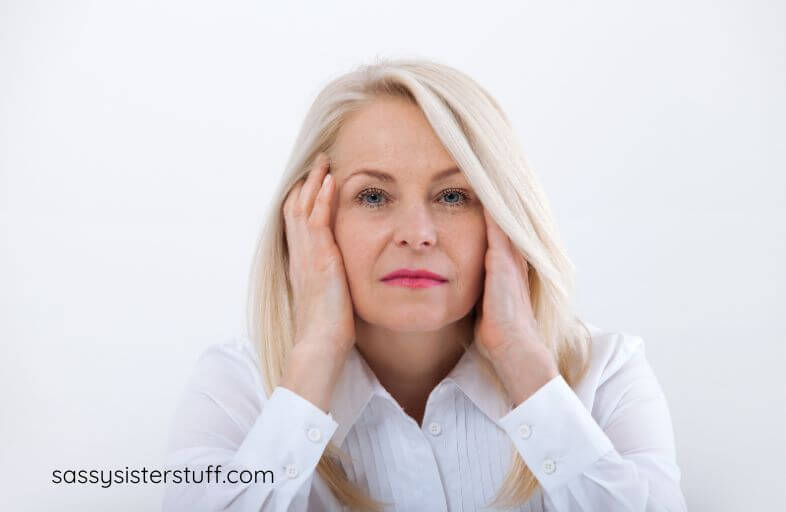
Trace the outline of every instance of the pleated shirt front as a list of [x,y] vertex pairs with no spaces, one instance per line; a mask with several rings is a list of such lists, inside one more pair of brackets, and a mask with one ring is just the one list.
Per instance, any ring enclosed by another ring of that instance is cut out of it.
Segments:
[[[475,346],[464,353],[456,366],[429,394],[421,426],[408,415],[381,384],[356,348],[350,352],[327,413],[289,389],[277,386],[269,397],[264,393],[256,352],[245,337],[210,346],[201,356],[184,392],[171,429],[167,466],[172,469],[222,467],[217,483],[167,484],[163,510],[290,511],[345,511],[315,468],[330,440],[345,452],[340,462],[348,477],[376,499],[390,504],[385,510],[418,511],[485,511],[501,485],[517,452],[541,485],[530,500],[511,510],[538,512],[619,511],[685,511],[670,415],[663,392],[645,357],[643,340],[638,336],[602,331],[589,325],[593,336],[590,372],[573,390],[560,374],[520,404],[510,404],[506,395],[485,372]],[[265,481],[239,482],[237,474],[265,469],[273,476]]]

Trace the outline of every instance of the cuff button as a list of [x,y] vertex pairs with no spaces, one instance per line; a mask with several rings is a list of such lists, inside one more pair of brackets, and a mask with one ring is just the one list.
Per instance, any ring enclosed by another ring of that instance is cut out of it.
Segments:
[[551,459],[545,459],[542,464],[542,468],[545,473],[550,474],[554,473],[556,470],[556,463]]
[[290,464],[290,465],[285,466],[285,472],[286,476],[292,479],[296,478],[298,474],[298,470],[295,466]]
[[307,432],[307,436],[311,441],[316,442],[320,441],[322,436],[321,431],[316,428],[310,428]]

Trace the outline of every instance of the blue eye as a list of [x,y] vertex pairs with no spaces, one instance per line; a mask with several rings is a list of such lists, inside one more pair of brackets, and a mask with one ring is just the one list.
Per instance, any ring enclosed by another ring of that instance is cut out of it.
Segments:
[[363,200],[364,198],[373,197],[383,197],[386,195],[382,190],[370,188],[362,191],[356,196],[356,201],[360,202],[364,206],[372,208],[379,208],[383,204],[376,201],[368,203]]
[[468,200],[468,194],[460,190],[456,189],[450,189],[443,191],[444,197],[448,195],[452,195],[458,199],[454,203],[453,201],[446,203],[452,206],[456,206],[462,204]]
[[[356,197],[355,201],[363,206],[374,209],[385,206],[385,202],[380,202],[380,199],[384,201],[388,200],[387,195],[383,190],[375,188],[370,188],[362,190]],[[447,189],[441,192],[441,198],[453,198],[444,203],[449,207],[457,207],[465,205],[469,198],[469,194],[459,189]],[[371,198],[371,203],[365,200]]]

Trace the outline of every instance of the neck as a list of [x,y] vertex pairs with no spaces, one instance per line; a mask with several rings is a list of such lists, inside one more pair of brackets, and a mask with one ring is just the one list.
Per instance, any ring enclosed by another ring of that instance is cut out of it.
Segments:
[[358,351],[363,357],[382,385],[397,401],[405,411],[420,425],[425,411],[426,402],[431,391],[449,374],[464,353],[462,342],[469,341],[472,336],[474,321],[473,315],[468,315],[462,319],[439,330],[424,332],[395,331],[380,326],[367,323],[356,317],[356,344]]

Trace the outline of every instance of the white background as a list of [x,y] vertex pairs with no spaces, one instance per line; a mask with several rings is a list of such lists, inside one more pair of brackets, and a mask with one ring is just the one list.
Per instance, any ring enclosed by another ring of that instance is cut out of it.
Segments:
[[377,56],[428,56],[463,69],[496,96],[510,117],[550,200],[565,246],[578,268],[578,308],[584,319],[601,327],[641,335],[672,410],[683,487],[691,511],[774,510],[785,501],[786,414],[784,288],[786,196],[785,164],[786,12],[783,3],[758,1],[430,2],[316,2],[94,1],[43,2],[19,0],[0,4],[0,224],[3,233],[0,272],[0,436],[0,508],[7,510],[158,510],[162,485],[54,485],[50,481],[53,469],[161,467],[169,423],[179,394],[198,354],[207,346],[243,332],[248,272],[258,228],[307,107],[327,80]]

